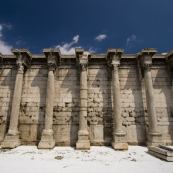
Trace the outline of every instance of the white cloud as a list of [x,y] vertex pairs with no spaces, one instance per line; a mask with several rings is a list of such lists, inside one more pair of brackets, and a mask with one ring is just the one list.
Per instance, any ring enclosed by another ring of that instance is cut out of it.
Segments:
[[74,43],[77,43],[79,39],[79,35],[76,35],[73,39]]
[[10,24],[2,24],[3,27],[5,27],[10,30],[12,29],[12,25]]
[[9,29],[5,24],[0,24],[0,52],[3,54],[13,54],[11,52],[12,46],[8,45],[3,39],[2,29],[3,31],[4,27],[7,27]]
[[130,45],[132,43],[130,42],[136,41],[137,38],[136,35],[132,34],[134,35],[131,35],[131,36],[127,38],[126,43],[126,45]]
[[98,48],[90,47],[88,51],[92,53],[96,53],[97,51],[101,49],[102,48]]
[[21,44],[21,40],[19,40],[17,41],[16,42],[17,45]]
[[99,41],[103,40],[108,36],[105,34],[101,34],[99,35],[95,38],[98,42]]
[[20,45],[27,43],[22,41],[23,40],[19,40],[15,42],[17,43],[15,44]]
[[73,41],[69,43],[66,43],[62,45],[58,45],[54,47],[57,48],[59,48],[62,54],[67,54],[67,55],[71,54],[75,54],[75,47],[72,47],[72,45],[78,43],[79,39],[79,35],[75,35],[77,36],[73,37]]

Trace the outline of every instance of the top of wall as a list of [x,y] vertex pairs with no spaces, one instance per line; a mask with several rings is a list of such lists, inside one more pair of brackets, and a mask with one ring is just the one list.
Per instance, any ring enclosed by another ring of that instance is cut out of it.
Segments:
[[106,61],[113,58],[110,57],[115,56],[119,56],[120,59],[132,60],[132,59],[136,60],[141,56],[149,54],[152,58],[153,59],[168,60],[173,57],[173,50],[169,51],[171,52],[161,54],[157,54],[157,49],[152,48],[142,49],[142,51],[136,54],[124,54],[124,49],[118,48],[114,48],[108,49],[106,53],[104,54],[93,54],[90,52],[85,52],[83,48],[76,48],[75,50],[75,54],[69,55],[62,55],[59,49],[57,49],[45,48],[47,49],[43,49],[43,54],[33,54],[27,49],[12,49],[12,53],[14,54],[8,55],[4,55],[0,53],[0,65],[5,64],[5,62],[8,62],[10,64],[16,63],[16,58],[19,56],[25,56],[30,59],[30,61],[31,63],[42,64],[47,62],[49,54],[56,56],[57,59],[59,64],[63,61],[65,62],[70,61],[78,63],[79,62],[79,58],[85,54],[87,55],[88,59],[89,62],[95,59],[96,61],[98,60],[99,61],[103,60]]

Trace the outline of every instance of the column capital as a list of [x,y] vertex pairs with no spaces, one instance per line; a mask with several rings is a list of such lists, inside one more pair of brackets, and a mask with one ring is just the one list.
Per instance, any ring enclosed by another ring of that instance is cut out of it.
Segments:
[[120,48],[116,49],[108,49],[107,52],[106,57],[108,64],[108,65],[111,70],[115,70],[114,69],[119,67],[120,65],[121,56],[122,56],[124,50]]
[[173,73],[173,50],[171,50],[171,51],[167,53],[165,57],[169,70],[171,73],[172,75]]
[[24,67],[28,67],[28,66],[32,59],[32,55],[28,49],[26,49],[22,48],[24,49],[13,49],[11,50],[16,57],[16,63],[19,68],[20,66],[20,71],[22,66]]
[[80,67],[82,71],[86,71],[87,69],[89,56],[92,54],[89,52],[85,52],[81,55],[79,55],[79,60],[78,60]]
[[143,49],[140,54],[139,52],[137,55],[137,60],[139,64],[139,68],[141,69],[142,75],[144,78],[144,72],[150,71],[151,70],[152,62],[152,57],[157,51],[157,49],[151,48],[147,49]]
[[52,49],[46,48],[48,49],[43,49],[43,51],[44,53],[47,58],[47,63],[50,71],[55,71],[56,67],[57,68],[61,54],[59,49]]

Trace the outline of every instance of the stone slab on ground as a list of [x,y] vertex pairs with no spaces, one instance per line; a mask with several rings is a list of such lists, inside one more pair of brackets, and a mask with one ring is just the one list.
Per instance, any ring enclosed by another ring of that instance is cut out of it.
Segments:
[[173,152],[166,150],[158,147],[154,147],[152,146],[150,147],[149,145],[148,149],[154,152],[156,152],[163,155],[173,157]]
[[173,162],[173,157],[164,155],[153,151],[151,150],[149,150],[148,153],[150,153],[150,154],[165,160],[169,162]]
[[150,153],[150,154],[165,160],[169,162],[173,162],[173,152],[172,148],[166,147],[168,146],[160,145],[158,146],[160,147],[153,147],[155,146],[151,147],[149,145],[148,149],[148,153]]
[[162,148],[167,150],[173,152],[173,148],[168,147],[168,146],[163,145],[159,145],[159,148]]

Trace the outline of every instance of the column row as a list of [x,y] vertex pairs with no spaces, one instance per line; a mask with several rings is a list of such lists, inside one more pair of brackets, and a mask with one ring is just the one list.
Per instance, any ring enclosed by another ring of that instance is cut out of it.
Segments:
[[[112,78],[113,100],[113,122],[114,126],[113,131],[113,139],[111,144],[113,148],[119,150],[128,149],[128,146],[126,138],[126,134],[123,130],[122,126],[121,107],[121,99],[119,83],[119,73],[118,71],[123,50],[121,49],[109,49],[106,56],[109,68],[112,72]],[[31,56],[28,51],[21,49],[23,50],[13,50],[13,52],[16,56],[16,61],[18,68],[15,84],[13,99],[12,104],[10,124],[8,132],[6,135],[4,140],[1,144],[1,148],[15,148],[21,144],[19,137],[18,124],[18,120],[21,98],[22,91],[23,75],[28,65],[31,60]],[[154,99],[153,88],[151,74],[152,57],[156,51],[152,49],[144,49],[137,57],[138,62],[140,67],[141,73],[144,78],[145,83],[146,97],[149,120],[149,131],[147,137],[148,138],[147,145],[157,145],[162,143],[161,137],[163,136],[159,133],[157,127],[157,120]],[[47,85],[46,102],[45,125],[42,133],[41,140],[39,143],[38,148],[45,148],[49,149],[55,147],[55,141],[53,138],[52,121],[53,123],[53,113],[54,93],[55,95],[54,86],[54,72],[58,65],[58,55],[59,50],[55,49],[44,49],[43,51],[47,58],[48,68],[49,66]],[[87,91],[87,76],[88,58],[89,54],[84,52],[79,56],[78,61],[80,73],[80,102],[79,123],[78,140],[76,144],[76,149],[90,149],[89,134],[87,127],[87,98],[88,100]]]

